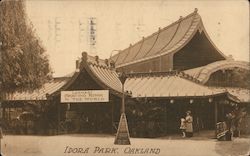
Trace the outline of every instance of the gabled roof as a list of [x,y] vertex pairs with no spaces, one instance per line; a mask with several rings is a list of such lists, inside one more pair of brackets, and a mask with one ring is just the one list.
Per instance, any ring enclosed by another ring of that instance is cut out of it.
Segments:
[[154,97],[171,98],[178,97],[176,98],[185,97],[199,98],[202,97],[211,97],[223,94],[227,94],[227,92],[222,90],[212,90],[207,87],[200,84],[194,79],[190,77],[187,77],[181,73],[170,74],[164,73],[150,73],[152,74],[146,73],[148,74],[133,74],[126,80],[125,85],[125,90],[131,91],[132,93],[132,97],[134,98],[145,97],[150,98]]
[[217,71],[224,69],[232,68],[236,67],[248,70],[250,70],[249,62],[238,61],[230,60],[224,60],[220,61],[217,61],[213,63],[208,64],[208,65],[192,69],[186,70],[184,72],[197,79],[204,84],[209,80],[211,74],[212,74]]
[[123,50],[118,53],[111,58],[116,64],[117,68],[144,61],[159,57],[163,55],[167,55],[171,53],[175,53],[185,46],[192,38],[196,33],[197,31],[201,32],[203,31],[208,39],[221,56],[225,58],[224,54],[219,51],[213,43],[207,34],[202,22],[200,15],[197,12],[196,8],[195,11],[183,18],[182,17],[177,21],[162,29],[159,29],[158,32],[154,33],[138,42]]
[[90,56],[85,52],[82,53],[82,58],[80,61],[80,67],[76,71],[68,83],[66,84],[59,90],[54,94],[58,94],[60,91],[67,90],[68,87],[71,86],[72,83],[77,80],[77,78],[81,73],[82,70],[86,70],[88,74],[92,77],[94,81],[104,89],[110,90],[111,93],[116,95],[118,96],[122,96],[122,86],[115,69],[110,66],[110,62],[106,59],[106,60],[101,59],[100,60],[98,56],[92,57],[94,56]]

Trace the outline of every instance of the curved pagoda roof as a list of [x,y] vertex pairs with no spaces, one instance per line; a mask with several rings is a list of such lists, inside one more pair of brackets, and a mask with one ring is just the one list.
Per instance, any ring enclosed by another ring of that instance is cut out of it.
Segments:
[[208,36],[203,24],[202,19],[195,8],[195,11],[185,17],[182,17],[177,21],[162,29],[159,28],[158,32],[153,33],[153,34],[141,40],[133,45],[131,45],[127,48],[121,51],[115,55],[111,58],[115,63],[117,68],[137,63],[156,58],[173,53],[177,52],[187,44],[194,36],[198,32],[204,32],[206,36],[209,41],[220,55],[225,58],[224,54],[219,51]]
[[196,79],[197,79],[203,84],[205,84],[209,79],[211,74],[212,74],[217,71],[225,69],[234,68],[236,67],[239,68],[247,70],[250,70],[249,62],[240,61],[228,60],[223,60],[221,61],[217,61],[213,63],[211,63],[205,66],[200,67],[187,70],[183,71],[187,74],[188,74]]
[[110,63],[107,59],[105,60],[101,59],[97,56],[94,57],[89,55],[85,52],[84,53],[83,51],[81,60],[79,60],[79,66],[78,68],[71,78],[70,81],[57,91],[57,93],[60,91],[67,90],[77,79],[81,73],[82,70],[86,70],[87,74],[103,89],[111,90],[110,91],[111,93],[115,95],[122,96],[122,85],[118,77],[118,75],[114,68],[111,67]]

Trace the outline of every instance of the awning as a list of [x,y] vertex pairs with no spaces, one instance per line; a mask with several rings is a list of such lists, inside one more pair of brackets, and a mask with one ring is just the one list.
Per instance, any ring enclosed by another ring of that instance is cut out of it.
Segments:
[[51,81],[47,83],[46,83],[39,89],[32,91],[18,92],[18,91],[11,93],[6,93],[4,97],[5,102],[6,101],[23,100],[47,100],[47,96],[45,95],[49,95],[55,92],[61,88],[62,86],[66,84],[69,79],[68,77],[63,77],[65,78],[55,78]]
[[181,75],[175,74],[177,75],[166,75],[168,74],[158,75],[149,74],[147,75],[143,75],[131,77],[126,80],[125,85],[125,90],[132,92],[132,96],[133,98],[144,97],[200,97],[213,96],[221,94],[225,94],[228,92],[221,90],[213,90],[208,88],[208,87],[193,81],[180,76]]

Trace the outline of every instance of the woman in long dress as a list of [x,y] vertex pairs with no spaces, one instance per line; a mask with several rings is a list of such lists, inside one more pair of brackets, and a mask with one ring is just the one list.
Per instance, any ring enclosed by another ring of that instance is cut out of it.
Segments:
[[193,118],[191,114],[191,111],[187,111],[186,114],[186,119],[185,117],[186,123],[186,137],[192,137],[193,135],[193,127],[192,122],[193,124]]

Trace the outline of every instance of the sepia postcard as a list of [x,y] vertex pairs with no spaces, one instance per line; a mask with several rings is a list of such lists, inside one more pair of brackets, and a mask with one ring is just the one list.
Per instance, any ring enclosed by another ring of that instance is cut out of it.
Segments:
[[229,0],[219,1],[199,0],[60,0],[0,0],[0,151],[2,156],[161,156],[250,156],[250,88],[249,43],[249,3],[245,0]]

